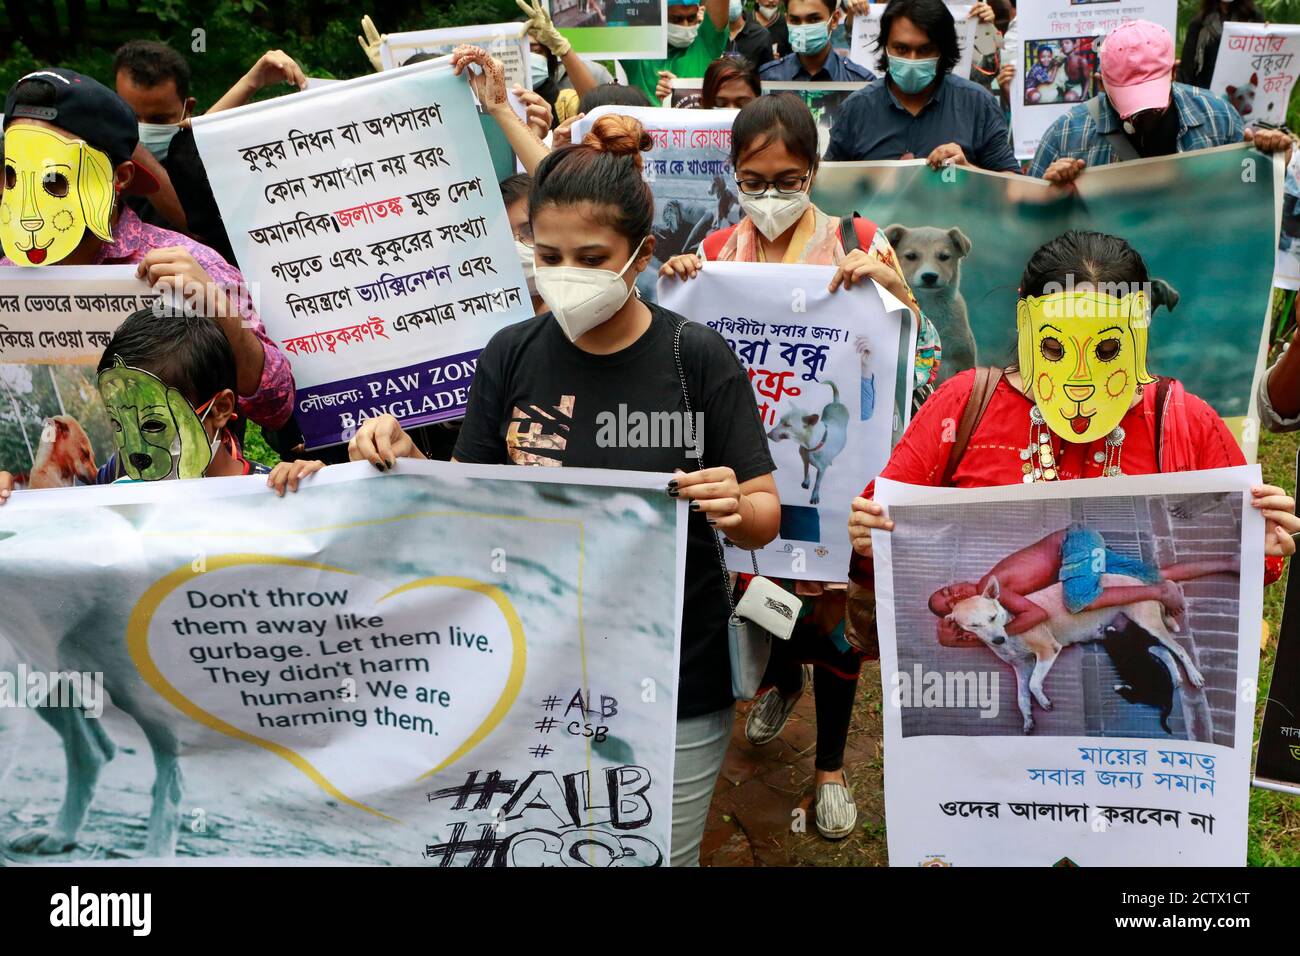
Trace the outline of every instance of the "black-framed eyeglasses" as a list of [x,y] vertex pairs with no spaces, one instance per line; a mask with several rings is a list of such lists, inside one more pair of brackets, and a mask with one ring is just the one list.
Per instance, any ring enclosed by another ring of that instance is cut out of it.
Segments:
[[802,191],[812,174],[811,171],[799,176],[786,176],[774,181],[759,179],[736,179],[737,185],[742,193],[753,196],[760,195],[767,191],[769,185],[780,195],[795,195]]

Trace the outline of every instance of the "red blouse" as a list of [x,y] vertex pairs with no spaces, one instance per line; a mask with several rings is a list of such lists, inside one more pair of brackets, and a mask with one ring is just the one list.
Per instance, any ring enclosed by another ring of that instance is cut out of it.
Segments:
[[[1145,387],[1141,402],[1129,410],[1121,422],[1125,434],[1119,461],[1125,475],[1212,469],[1246,464],[1245,458],[1223,421],[1206,402],[1188,393],[1176,382],[1171,385],[1162,426],[1165,447],[1163,466],[1157,460],[1155,425],[1157,387]],[[1029,445],[1031,401],[1002,378],[951,479],[952,487],[980,487],[1021,484],[1024,476],[1020,451]],[[945,470],[955,434],[973,388],[975,370],[965,371],[948,380],[921,406],[879,476],[908,484],[937,486]],[[1088,445],[1061,442],[1055,463],[1061,480],[1101,476],[1106,448],[1102,438]],[[850,566],[850,577],[859,584],[871,585],[871,562],[855,554]],[[1279,557],[1266,557],[1265,584],[1280,579],[1285,562]],[[864,497],[873,498],[874,481],[862,492]]]

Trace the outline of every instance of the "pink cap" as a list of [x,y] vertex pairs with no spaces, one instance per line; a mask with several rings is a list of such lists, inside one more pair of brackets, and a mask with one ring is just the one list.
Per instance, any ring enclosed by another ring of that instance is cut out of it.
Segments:
[[1165,108],[1169,103],[1173,79],[1174,53],[1173,41],[1166,28],[1148,21],[1139,20],[1124,23],[1105,37],[1102,44],[1100,67],[1106,94],[1121,117],[1126,119],[1143,110]]

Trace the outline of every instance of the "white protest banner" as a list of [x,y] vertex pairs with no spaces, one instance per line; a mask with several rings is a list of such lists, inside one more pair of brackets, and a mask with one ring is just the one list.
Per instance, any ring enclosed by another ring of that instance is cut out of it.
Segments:
[[478,353],[496,330],[532,314],[531,303],[467,82],[453,75],[448,58],[372,75],[195,119],[196,139],[244,275],[257,290],[258,309],[272,337],[291,355],[297,384],[297,421],[310,448],[346,441],[364,419],[390,412],[411,427],[462,415]]
[[[694,280],[660,279],[658,300],[666,308],[718,330],[748,372],[773,459],[782,512],[780,536],[757,554],[760,571],[766,575],[822,581],[845,581],[851,556],[847,528],[848,504],[882,468],[889,455],[896,417],[909,412],[916,329],[909,309],[873,283],[829,293],[834,267],[710,261]],[[736,571],[752,571],[748,553],[729,547],[728,566]]]
[[[0,734],[24,745],[0,752],[7,775],[0,802],[8,856],[27,862],[155,859],[475,866],[654,866],[669,860],[679,632],[686,535],[685,507],[663,494],[667,475],[573,469],[519,469],[402,461],[391,475],[361,464],[335,466],[280,500],[256,476],[19,493],[0,511],[0,648]],[[65,784],[75,804],[60,816]],[[69,728],[63,738],[43,722]]]
[[661,59],[667,57],[667,8],[673,0],[542,0],[550,13],[555,25],[578,53],[588,59]]
[[730,158],[731,127],[738,110],[711,110],[599,106],[573,125],[572,142],[580,142],[598,118],[611,114],[632,116],[641,122],[655,144],[643,157],[643,175],[655,198],[653,233],[656,241],[652,263],[637,283],[642,296],[653,302],[657,269],[672,256],[697,249],[706,234],[737,223],[743,216]]
[[[871,3],[866,13],[854,15],[850,59],[875,73],[879,72],[879,51],[876,47],[880,31],[881,18],[888,3]],[[965,78],[970,75],[976,34],[979,21],[970,17],[971,4],[948,3],[948,7],[956,22],[960,51],[960,58],[953,71],[955,75]]]
[[[763,81],[762,88],[764,93],[793,92],[804,99],[818,125],[819,151],[824,154],[841,105],[854,92],[866,85],[862,82],[803,82]],[[674,78],[672,87],[671,104],[674,109],[700,109],[703,78]]]
[[[893,533],[872,533],[884,703],[885,797],[890,865],[1239,866],[1245,864],[1254,696],[1263,608],[1264,521],[1249,504],[1250,488],[1262,480],[1258,465],[1196,472],[969,489],[938,489],[877,480],[875,495],[895,523]],[[1016,627],[1013,597],[1041,608],[1047,619],[1026,629]],[[1153,599],[1131,599],[1143,587]]]
[[532,88],[529,64],[529,42],[525,22],[512,22],[484,25],[477,25],[410,31],[385,35],[380,48],[380,58],[385,71],[407,64],[413,56],[449,55],[455,47],[464,44],[479,46],[502,63],[508,88],[517,83],[527,90]]
[[153,307],[158,297],[146,280],[136,278],[134,265],[104,266],[0,267],[0,470],[15,474],[20,486],[53,487],[92,482],[97,464],[104,462],[114,449],[111,431],[96,390],[96,367],[116,328],[135,310]]
[[1300,25],[1232,22],[1225,22],[1210,89],[1228,99],[1248,126],[1267,124],[1278,126],[1285,124],[1289,102],[1297,80],[1297,56],[1300,52]]
[[1100,54],[1103,38],[1120,24],[1134,20],[1148,20],[1166,28],[1172,36],[1177,37],[1177,0],[1104,0],[1082,3],[1072,0],[1038,0],[1017,10],[1019,48],[1011,96],[1013,143],[1017,159],[1032,159],[1041,138],[1054,121],[1077,103],[1085,102],[1103,90],[1100,75]]

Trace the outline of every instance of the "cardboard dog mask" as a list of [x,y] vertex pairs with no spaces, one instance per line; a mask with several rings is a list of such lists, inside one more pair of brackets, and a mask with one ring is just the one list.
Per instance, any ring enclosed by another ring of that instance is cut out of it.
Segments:
[[169,387],[158,377],[146,371],[125,366],[119,358],[113,366],[99,373],[97,385],[113,429],[113,435],[121,468],[132,480],[149,481],[176,478],[186,479],[203,477],[212,459],[214,442],[210,442],[199,415],[179,390]]
[[4,132],[4,189],[0,196],[0,241],[14,263],[23,266],[42,266],[57,263],[71,255],[81,242],[87,230],[106,243],[112,241],[110,220],[115,196],[113,167],[107,155],[80,140],[68,139],[50,129],[17,122]]
[[1118,298],[1104,293],[1074,291],[1022,298],[1018,304],[1018,345],[1020,369],[1026,395],[1034,400],[1051,430],[1068,442],[1086,444],[1107,436],[1120,422],[1130,407],[1139,385],[1155,381],[1145,366],[1150,312],[1147,294],[1141,290]]

